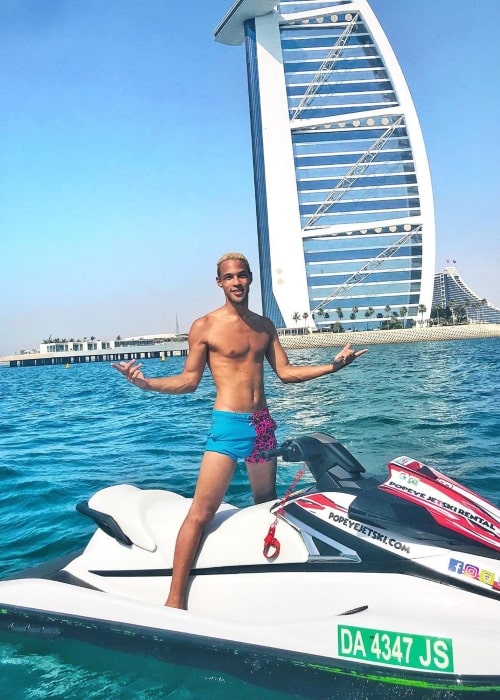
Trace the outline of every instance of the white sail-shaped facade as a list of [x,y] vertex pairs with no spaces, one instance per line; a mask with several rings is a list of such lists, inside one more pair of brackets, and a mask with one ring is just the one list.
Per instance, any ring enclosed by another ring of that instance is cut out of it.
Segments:
[[380,326],[380,319],[394,312],[408,323],[425,307],[431,311],[435,262],[434,210],[430,174],[422,133],[410,92],[393,50],[366,0],[344,1],[238,0],[214,32],[216,40],[231,45],[246,43],[263,311],[279,327],[294,326],[297,315],[308,314],[319,328],[345,318],[350,328]]

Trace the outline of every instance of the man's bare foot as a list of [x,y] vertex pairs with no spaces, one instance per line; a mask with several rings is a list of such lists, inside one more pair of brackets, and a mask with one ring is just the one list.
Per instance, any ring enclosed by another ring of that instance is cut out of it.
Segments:
[[165,601],[164,606],[166,607],[170,607],[178,609],[186,609],[185,604],[183,600],[179,600],[171,599],[170,597]]

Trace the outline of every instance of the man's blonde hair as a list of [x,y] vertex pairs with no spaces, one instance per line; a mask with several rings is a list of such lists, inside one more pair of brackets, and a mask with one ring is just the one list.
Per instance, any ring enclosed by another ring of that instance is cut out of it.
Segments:
[[250,266],[248,261],[246,257],[242,254],[237,252],[230,252],[222,255],[217,262],[217,278],[220,278],[220,268],[222,263],[229,260],[235,260],[243,262],[247,268],[248,272],[251,272]]

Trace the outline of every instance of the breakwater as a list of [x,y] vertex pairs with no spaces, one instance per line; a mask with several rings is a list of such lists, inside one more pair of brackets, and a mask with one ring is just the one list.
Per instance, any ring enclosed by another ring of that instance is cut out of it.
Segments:
[[390,344],[475,339],[500,337],[500,324],[469,324],[465,325],[427,327],[406,329],[355,331],[335,333],[279,334],[280,341],[285,349],[292,349],[331,347],[343,347],[347,342],[359,346],[378,344]]

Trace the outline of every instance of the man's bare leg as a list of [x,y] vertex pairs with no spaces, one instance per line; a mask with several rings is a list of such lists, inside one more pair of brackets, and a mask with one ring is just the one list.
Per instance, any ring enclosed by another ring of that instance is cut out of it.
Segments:
[[172,578],[170,592],[165,605],[171,607],[184,609],[186,588],[191,566],[195,557],[204,528],[213,518],[222,501],[231,481],[236,465],[235,461],[225,455],[213,452],[205,452],[202,461],[192,504],[188,513],[179,531],[176,542],[174,554]]
[[246,461],[246,465],[253,496],[254,503],[260,503],[276,499],[276,460],[274,457],[272,460],[256,463]]

